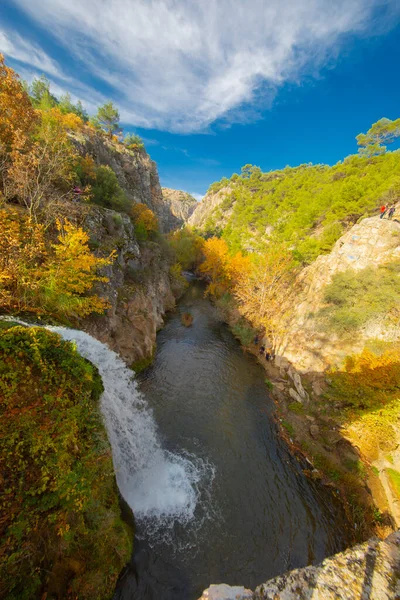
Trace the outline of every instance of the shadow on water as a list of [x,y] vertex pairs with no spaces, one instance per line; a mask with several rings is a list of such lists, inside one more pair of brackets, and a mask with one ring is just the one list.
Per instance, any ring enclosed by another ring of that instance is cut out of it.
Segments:
[[[139,385],[153,411],[165,449],[203,464],[196,487],[197,507],[184,523],[165,522],[162,515],[143,518],[136,514],[136,536],[134,556],[118,582],[114,600],[195,600],[209,584],[222,582],[252,588],[286,570],[317,562],[345,547],[346,522],[342,510],[331,493],[308,480],[304,475],[299,464],[278,436],[273,416],[274,406],[267,393],[264,372],[254,358],[244,353],[209,301],[203,298],[204,287],[197,281],[190,288],[158,337],[158,349],[153,365],[139,376]],[[194,316],[193,326],[186,328],[181,324],[182,312],[189,312]]]

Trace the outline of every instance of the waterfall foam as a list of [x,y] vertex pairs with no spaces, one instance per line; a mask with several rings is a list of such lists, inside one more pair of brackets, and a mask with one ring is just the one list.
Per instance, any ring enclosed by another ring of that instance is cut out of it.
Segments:
[[[114,467],[119,488],[122,495],[134,512],[136,519],[143,522],[146,535],[158,537],[160,533],[165,542],[168,536],[167,531],[172,529],[176,523],[185,525],[194,519],[196,506],[200,501],[202,482],[208,489],[214,477],[213,467],[206,461],[196,457],[172,453],[162,448],[152,411],[138,388],[132,371],[128,369],[122,359],[105,345],[85,332],[56,326],[45,326],[49,330],[59,334],[63,339],[74,342],[80,354],[97,366],[105,388],[101,398],[101,408],[112,449]],[[33,326],[17,319],[11,319],[24,325]],[[166,531],[160,532],[161,525]]]

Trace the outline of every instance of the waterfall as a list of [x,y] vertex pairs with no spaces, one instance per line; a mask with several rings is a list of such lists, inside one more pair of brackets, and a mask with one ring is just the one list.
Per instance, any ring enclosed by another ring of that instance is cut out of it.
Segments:
[[[192,455],[172,453],[162,448],[153,413],[142,394],[138,389],[132,370],[128,369],[122,359],[105,345],[85,332],[56,326],[46,326],[46,328],[58,334],[65,340],[74,342],[80,354],[94,364],[98,369],[103,382],[104,391],[101,397],[101,408],[112,450],[114,468],[120,492],[134,512],[135,518],[143,523],[146,536],[167,539],[175,523],[185,525],[194,520],[196,507],[201,495],[202,482],[211,482],[214,476],[213,469],[207,462]],[[12,320],[27,326],[33,325],[13,318]]]

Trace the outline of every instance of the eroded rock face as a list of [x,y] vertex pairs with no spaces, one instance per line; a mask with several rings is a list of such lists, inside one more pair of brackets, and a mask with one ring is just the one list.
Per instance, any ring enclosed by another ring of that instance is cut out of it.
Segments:
[[395,600],[400,598],[400,529],[383,541],[374,538],[365,543],[345,551],[325,560],[319,565],[297,569],[275,578],[261,585],[252,593],[244,588],[228,586],[224,584],[211,586],[203,594],[200,600],[242,600],[246,599],[259,600]]
[[[227,186],[216,192],[209,192],[197,206],[188,221],[190,226],[201,228],[206,224],[207,220],[212,213],[214,209],[218,207],[231,192],[233,190]],[[230,214],[229,211],[225,211],[223,217],[223,221],[227,220]]]
[[176,229],[181,227],[186,223],[198,204],[195,198],[188,193],[183,191],[166,188],[161,188],[164,200],[168,204],[169,204],[172,215],[170,229]]
[[323,305],[324,288],[331,282],[334,275],[349,269],[360,270],[370,266],[375,267],[400,257],[400,224],[395,221],[382,220],[377,217],[363,219],[338,240],[330,254],[319,256],[316,261],[304,270],[301,275],[302,292],[291,324],[286,333],[281,352],[297,369],[303,372],[310,371],[321,372],[330,365],[340,364],[348,354],[361,352],[367,340],[373,338],[388,341],[395,341],[398,337],[399,331],[380,322],[369,323],[356,335],[347,340],[343,340],[330,331],[325,333],[318,325],[315,317]]
[[116,250],[117,255],[112,265],[105,268],[102,273],[110,281],[97,284],[96,292],[107,299],[111,305],[104,315],[91,316],[83,321],[82,328],[117,352],[130,364],[151,356],[155,346],[156,332],[162,326],[164,313],[175,305],[175,299],[169,276],[169,265],[165,258],[159,245],[150,242],[140,248],[137,242],[132,224],[128,216],[110,210],[93,207],[86,218],[85,227],[90,233],[90,242],[95,251],[104,255]]
[[133,202],[146,204],[157,216],[161,232],[167,232],[177,227],[175,217],[171,210],[170,204],[163,199],[156,163],[152,161],[145,150],[130,150],[121,145],[109,140],[103,136],[92,134],[87,136],[71,136],[75,145],[82,156],[90,155],[97,165],[110,166],[115,173],[119,183],[128,198]]

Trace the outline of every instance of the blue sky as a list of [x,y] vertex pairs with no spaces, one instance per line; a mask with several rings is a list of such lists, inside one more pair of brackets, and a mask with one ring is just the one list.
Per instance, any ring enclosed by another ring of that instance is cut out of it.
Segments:
[[400,118],[400,0],[217,0],[46,0],[2,0],[0,7],[0,51],[25,80],[45,72],[56,95],[69,91],[74,99],[81,99],[91,114],[99,104],[111,98],[119,108],[125,131],[137,131],[144,139],[148,151],[158,165],[162,185],[188,191],[201,196],[212,182],[237,171],[248,162],[267,170],[309,162],[334,163],[357,150],[354,138],[381,117]]

